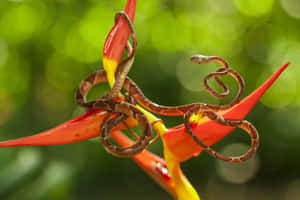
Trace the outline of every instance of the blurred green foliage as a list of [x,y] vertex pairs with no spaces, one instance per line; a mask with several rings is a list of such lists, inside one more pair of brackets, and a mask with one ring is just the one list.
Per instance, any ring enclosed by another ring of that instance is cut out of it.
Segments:
[[[300,1],[295,0],[149,0],[138,2],[135,24],[138,41],[138,50],[135,63],[129,76],[137,82],[149,98],[158,103],[165,105],[176,105],[194,102],[224,103],[229,102],[230,98],[220,101],[209,96],[204,90],[202,79],[206,74],[215,70],[215,65],[194,65],[189,63],[189,56],[193,54],[216,55],[227,59],[232,67],[242,74],[246,83],[246,95],[262,83],[284,62],[291,61],[292,65],[281,77],[247,117],[257,128],[261,135],[261,146],[254,160],[240,165],[224,165],[205,154],[183,163],[183,169],[199,192],[202,199],[279,199],[290,200],[299,198],[300,176],[299,146],[300,138],[300,91],[299,75],[300,51]],[[115,13],[123,8],[126,0],[0,0],[0,138],[3,140],[26,136],[51,128],[81,113],[74,101],[74,93],[79,83],[87,74],[101,69],[102,47],[106,36],[113,25]],[[28,200],[47,199],[63,200],[74,199],[172,199],[129,159],[116,158],[106,153],[99,142],[86,141],[62,146],[9,148],[0,150],[0,199],[24,199]],[[216,149],[226,152],[243,152],[248,141],[247,136],[236,131],[221,142],[215,145]],[[182,123],[182,118],[164,118],[169,127]],[[231,99],[237,90],[234,80],[227,78],[226,82],[232,89]],[[163,152],[159,143],[149,148],[155,152]]]

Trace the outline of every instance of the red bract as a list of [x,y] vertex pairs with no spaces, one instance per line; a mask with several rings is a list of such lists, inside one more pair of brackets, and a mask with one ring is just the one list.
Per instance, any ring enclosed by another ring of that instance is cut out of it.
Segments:
[[[126,44],[128,40],[130,34],[130,30],[123,16],[121,16],[116,22],[115,24],[108,35],[104,44],[103,53],[103,66],[107,74],[108,81],[110,86],[113,87],[115,78],[115,73],[116,71],[124,50]],[[127,14],[133,24],[135,14],[136,4],[136,0],[128,0],[125,8],[124,11]]]
[[[99,110],[92,110],[80,116],[66,122],[54,128],[44,132],[31,136],[3,142],[0,142],[0,147],[20,146],[24,146],[31,145],[29,146],[40,145],[54,145],[71,143],[80,141],[99,136],[101,123],[105,116],[107,112]],[[123,126],[119,126],[118,129],[124,128]]]
[[[130,34],[130,31],[127,24],[126,23],[125,19],[121,16],[117,21],[114,26],[111,30],[106,39],[103,50],[103,58],[105,58],[109,60],[113,60],[117,63],[119,62]],[[132,24],[133,23],[135,14],[136,4],[136,0],[128,0],[126,6],[124,10],[127,14],[131,20]]]

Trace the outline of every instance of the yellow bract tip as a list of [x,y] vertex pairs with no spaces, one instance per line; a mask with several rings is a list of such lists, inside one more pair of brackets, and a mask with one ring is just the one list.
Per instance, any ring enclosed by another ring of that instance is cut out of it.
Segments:
[[110,86],[112,88],[115,82],[115,73],[117,69],[118,65],[118,64],[115,60],[111,60],[104,57],[103,58],[103,62],[104,70],[105,70],[107,74],[107,78]]

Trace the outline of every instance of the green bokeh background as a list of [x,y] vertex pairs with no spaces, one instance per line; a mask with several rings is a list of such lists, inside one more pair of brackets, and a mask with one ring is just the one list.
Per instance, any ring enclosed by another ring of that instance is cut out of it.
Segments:
[[[261,145],[255,158],[243,164],[225,164],[210,157],[205,153],[184,163],[183,170],[204,200],[223,199],[254,199],[263,200],[274,199],[291,200],[300,198],[300,122],[300,85],[298,77],[300,73],[300,0],[175,0],[139,0],[137,6],[135,25],[138,41],[138,49],[134,66],[129,76],[137,82],[148,97],[159,104],[168,105],[178,105],[194,102],[223,103],[229,102],[230,98],[220,101],[208,95],[203,88],[203,77],[217,68],[216,64],[196,65],[189,63],[189,56],[194,54],[215,55],[225,58],[244,77],[246,85],[246,95],[255,89],[286,61],[293,63],[256,106],[247,117],[257,128],[261,136]],[[83,112],[75,104],[74,93],[80,81],[91,72],[101,69],[102,47],[106,36],[113,25],[114,13],[123,9],[126,0],[0,0],[0,139],[5,140],[32,135],[55,126]],[[10,200],[17,199],[31,200],[44,199],[58,200],[105,199],[173,199],[157,185],[130,159],[122,159],[114,157],[105,152],[98,139],[94,140],[60,146],[22,147],[0,149],[0,199]],[[249,142],[248,136],[240,131],[235,131],[213,147],[222,152],[239,154],[247,149]],[[182,122],[182,118],[163,118],[169,128]],[[225,82],[232,88],[231,100],[237,89],[234,79],[226,78]],[[159,141],[148,149],[161,155],[162,145]]]

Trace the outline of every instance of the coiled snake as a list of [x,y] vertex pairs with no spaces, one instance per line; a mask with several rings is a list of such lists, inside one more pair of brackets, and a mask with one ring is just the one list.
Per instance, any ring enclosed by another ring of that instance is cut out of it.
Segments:
[[[121,62],[124,66],[122,72],[119,66],[115,84],[110,92],[94,101],[86,102],[86,97],[89,91],[96,85],[100,83],[107,82],[106,71],[97,71],[87,76],[81,83],[77,91],[76,96],[77,104],[88,109],[100,109],[108,111],[109,113],[114,112],[121,113],[116,117],[108,121],[108,114],[102,124],[100,137],[105,149],[112,154],[118,156],[123,157],[132,156],[141,152],[150,144],[152,136],[151,124],[145,115],[135,105],[134,100],[147,109],[157,114],[172,116],[185,115],[184,123],[188,133],[198,145],[214,157],[229,162],[242,162],[248,159],[255,154],[259,144],[259,138],[258,133],[254,126],[249,122],[245,120],[226,119],[216,113],[216,112],[228,109],[237,104],[240,100],[244,91],[244,82],[242,78],[237,72],[230,68],[226,61],[216,56],[207,56],[197,55],[190,57],[193,63],[201,64],[215,62],[224,66],[215,72],[207,75],[204,79],[204,84],[207,91],[212,95],[218,98],[226,97],[229,93],[228,88],[219,78],[228,74],[235,78],[239,86],[239,91],[235,99],[230,104],[224,105],[212,105],[201,103],[196,103],[179,106],[162,106],[154,103],[144,96],[144,95],[137,85],[130,79],[127,76],[133,62],[136,49],[136,38],[133,26],[127,14],[123,12],[119,12],[116,16],[116,20],[120,15],[124,17],[131,31],[131,35],[133,40],[133,50],[128,42],[126,48],[129,55],[126,59]],[[190,126],[190,119],[192,115],[197,113],[201,113],[205,115],[210,119],[225,126],[231,126],[240,128],[246,131],[251,138],[251,148],[244,154],[237,157],[227,157],[220,154],[199,140],[193,132]],[[129,147],[123,148],[112,145],[109,141],[109,133],[115,126],[124,121],[127,117],[131,117],[137,120],[143,129],[143,133],[135,144]],[[223,93],[219,93],[213,90],[208,84],[208,79],[214,78],[223,90]],[[128,91],[129,95],[126,101],[113,100],[119,93],[122,88]]]

